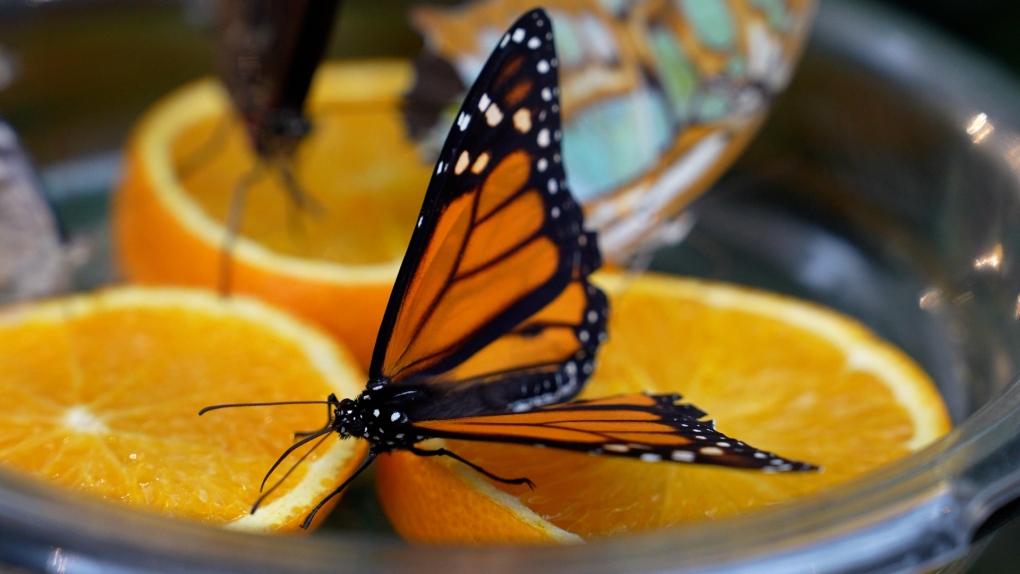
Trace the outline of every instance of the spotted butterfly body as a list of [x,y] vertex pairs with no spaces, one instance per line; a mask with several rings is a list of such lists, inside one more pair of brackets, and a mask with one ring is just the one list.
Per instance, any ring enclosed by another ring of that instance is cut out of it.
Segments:
[[289,448],[269,471],[269,475],[294,449],[334,431],[342,438],[363,438],[372,444],[365,462],[327,499],[338,493],[380,454],[403,449],[421,456],[449,456],[498,481],[531,485],[527,478],[499,478],[444,448],[426,449],[418,444],[429,439],[440,438],[525,444],[656,461],[694,462],[780,471],[810,469],[811,465],[790,461],[726,437],[694,406],[681,403],[679,395],[633,395],[571,402],[594,370],[596,351],[606,338],[607,298],[588,278],[602,263],[595,235],[583,229],[583,214],[570,193],[562,164],[558,67],[550,20],[540,8],[524,15],[505,33],[465,100],[440,155],[378,334],[366,388],[356,399],[329,398],[330,422]]

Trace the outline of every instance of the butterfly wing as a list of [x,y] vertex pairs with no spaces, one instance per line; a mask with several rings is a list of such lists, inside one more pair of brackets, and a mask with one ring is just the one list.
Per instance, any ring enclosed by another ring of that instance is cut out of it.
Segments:
[[638,394],[586,401],[577,401],[536,409],[530,412],[499,414],[417,422],[413,426],[415,432],[424,437],[522,444],[608,455],[631,457],[652,462],[664,460],[776,471],[808,470],[817,469],[814,465],[786,459],[729,437],[715,430],[713,421],[702,419],[707,415],[693,405],[681,403],[679,395],[650,395]]
[[[605,297],[586,278],[601,262],[594,235],[582,230],[583,216],[567,187],[560,149],[560,115],[557,64],[550,21],[543,11],[537,9],[522,16],[506,33],[467,96],[441,154],[383,320],[369,373],[372,380],[429,387],[436,394],[429,407],[450,417],[447,407],[460,401],[458,408],[486,412],[525,408],[536,400],[535,385],[539,386],[540,401],[567,399],[578,391],[604,333]],[[487,399],[469,397],[484,386]],[[487,406],[465,407],[473,401]]]

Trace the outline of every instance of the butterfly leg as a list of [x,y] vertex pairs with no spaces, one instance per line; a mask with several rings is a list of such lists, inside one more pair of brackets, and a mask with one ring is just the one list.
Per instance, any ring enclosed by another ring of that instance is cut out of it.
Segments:
[[325,211],[325,207],[298,182],[295,176],[291,159],[279,159],[279,168],[280,176],[284,184],[284,189],[288,196],[293,207],[300,211],[306,212],[314,216],[321,216]]
[[424,457],[431,456],[447,456],[468,466],[483,475],[494,480],[507,484],[512,484],[519,485],[524,484],[533,490],[535,486],[534,483],[527,478],[520,478],[508,479],[493,474],[481,467],[444,448],[433,450],[420,449],[412,446],[409,449],[413,454]]
[[229,296],[231,291],[233,260],[233,251],[240,232],[245,204],[249,189],[263,176],[262,164],[257,164],[238,181],[231,195],[227,216],[224,241],[222,246],[219,270],[218,285],[219,293],[224,297]]
[[370,450],[366,458],[356,470],[336,489],[320,501],[306,518],[300,527],[303,529],[307,529],[318,511],[332,498],[340,493],[375,460],[377,453]]
[[[327,412],[327,422],[322,428],[327,428],[332,426],[333,422],[333,410],[336,399],[335,395],[331,393],[330,398],[331,402],[326,402]],[[294,440],[297,440],[313,434],[319,433],[322,429],[317,429],[310,431],[297,431],[293,433]]]
[[310,194],[296,179],[290,158],[279,158],[277,162],[277,168],[283,184],[283,188],[289,198],[288,221],[288,227],[292,235],[299,235],[305,232],[303,214],[313,217],[321,217],[325,210],[324,206]]

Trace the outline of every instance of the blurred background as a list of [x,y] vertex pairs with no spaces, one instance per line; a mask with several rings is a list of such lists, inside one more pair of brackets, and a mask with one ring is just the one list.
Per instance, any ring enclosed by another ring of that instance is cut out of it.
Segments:
[[[6,120],[18,127],[29,152],[42,171],[45,188],[55,197],[68,224],[78,228],[103,225],[105,191],[112,185],[111,174],[116,174],[125,131],[152,101],[188,80],[210,73],[213,56],[210,43],[202,40],[212,29],[213,11],[212,2],[157,0],[143,2],[123,0],[0,0],[0,107]],[[951,37],[1006,69],[1020,82],[1020,3],[1013,0],[873,0],[906,13]],[[331,57],[410,56],[422,45],[404,17],[410,0],[347,0],[342,22],[327,51]],[[992,539],[986,552],[968,571],[980,573],[1016,572],[1020,563],[1020,521],[1011,520]],[[78,65],[84,59],[115,62],[98,75],[93,68]],[[188,19],[178,27],[167,26],[168,14],[179,14],[183,4]],[[29,68],[46,71],[19,78],[19,70]],[[126,40],[139,47],[130,53],[119,49]],[[15,55],[3,46],[24,46]]]
[[[958,41],[1008,70],[1013,77],[1020,79],[1020,3],[1012,0],[880,0],[880,4],[902,11]],[[968,571],[978,574],[1006,573],[1020,571],[1020,520],[1010,519],[1001,529],[981,556]]]

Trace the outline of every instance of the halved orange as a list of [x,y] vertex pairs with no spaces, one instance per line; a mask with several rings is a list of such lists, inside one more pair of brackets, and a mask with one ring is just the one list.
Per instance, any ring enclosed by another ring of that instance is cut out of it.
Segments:
[[946,409],[933,383],[913,361],[852,319],[816,305],[738,287],[648,274],[634,278],[604,273],[596,279],[610,294],[609,340],[600,352],[599,364],[583,395],[589,397],[645,391],[678,393],[710,414],[721,431],[765,450],[822,466],[822,472],[769,474],[753,471],[669,463],[649,463],[529,447],[446,441],[449,449],[499,476],[529,478],[537,485],[534,490],[490,482],[460,463],[399,452],[378,459],[378,490],[383,506],[398,532],[415,541],[500,543],[574,541],[671,526],[735,514],[803,496],[852,479],[928,445],[951,427]]
[[[346,341],[366,368],[388,295],[411,234],[432,169],[407,137],[399,107],[400,97],[413,82],[413,68],[402,60],[324,65],[316,74],[307,106],[314,128],[294,157],[293,172],[299,185],[322,209],[300,212],[290,202],[279,172],[271,170],[248,190],[240,233],[233,255],[233,291],[257,296],[319,324]],[[184,86],[153,106],[138,123],[126,148],[126,172],[115,197],[113,219],[115,242],[121,268],[129,278],[139,283],[216,287],[226,234],[225,223],[232,193],[257,164],[240,120],[233,113],[223,86],[209,78]]]
[[326,407],[319,405],[237,409],[198,416],[199,408],[220,403],[322,399],[332,392],[340,396],[355,396],[365,380],[353,359],[324,334],[261,303],[244,298],[222,299],[209,293],[168,289],[123,288],[36,304],[13,307],[0,312],[0,466],[67,488],[165,515],[188,518],[240,530],[262,532],[295,529],[319,500],[337,486],[362,459],[365,446],[359,442],[329,439],[275,491],[255,514],[249,514],[264,474],[293,439],[293,433],[321,427],[326,420]]

